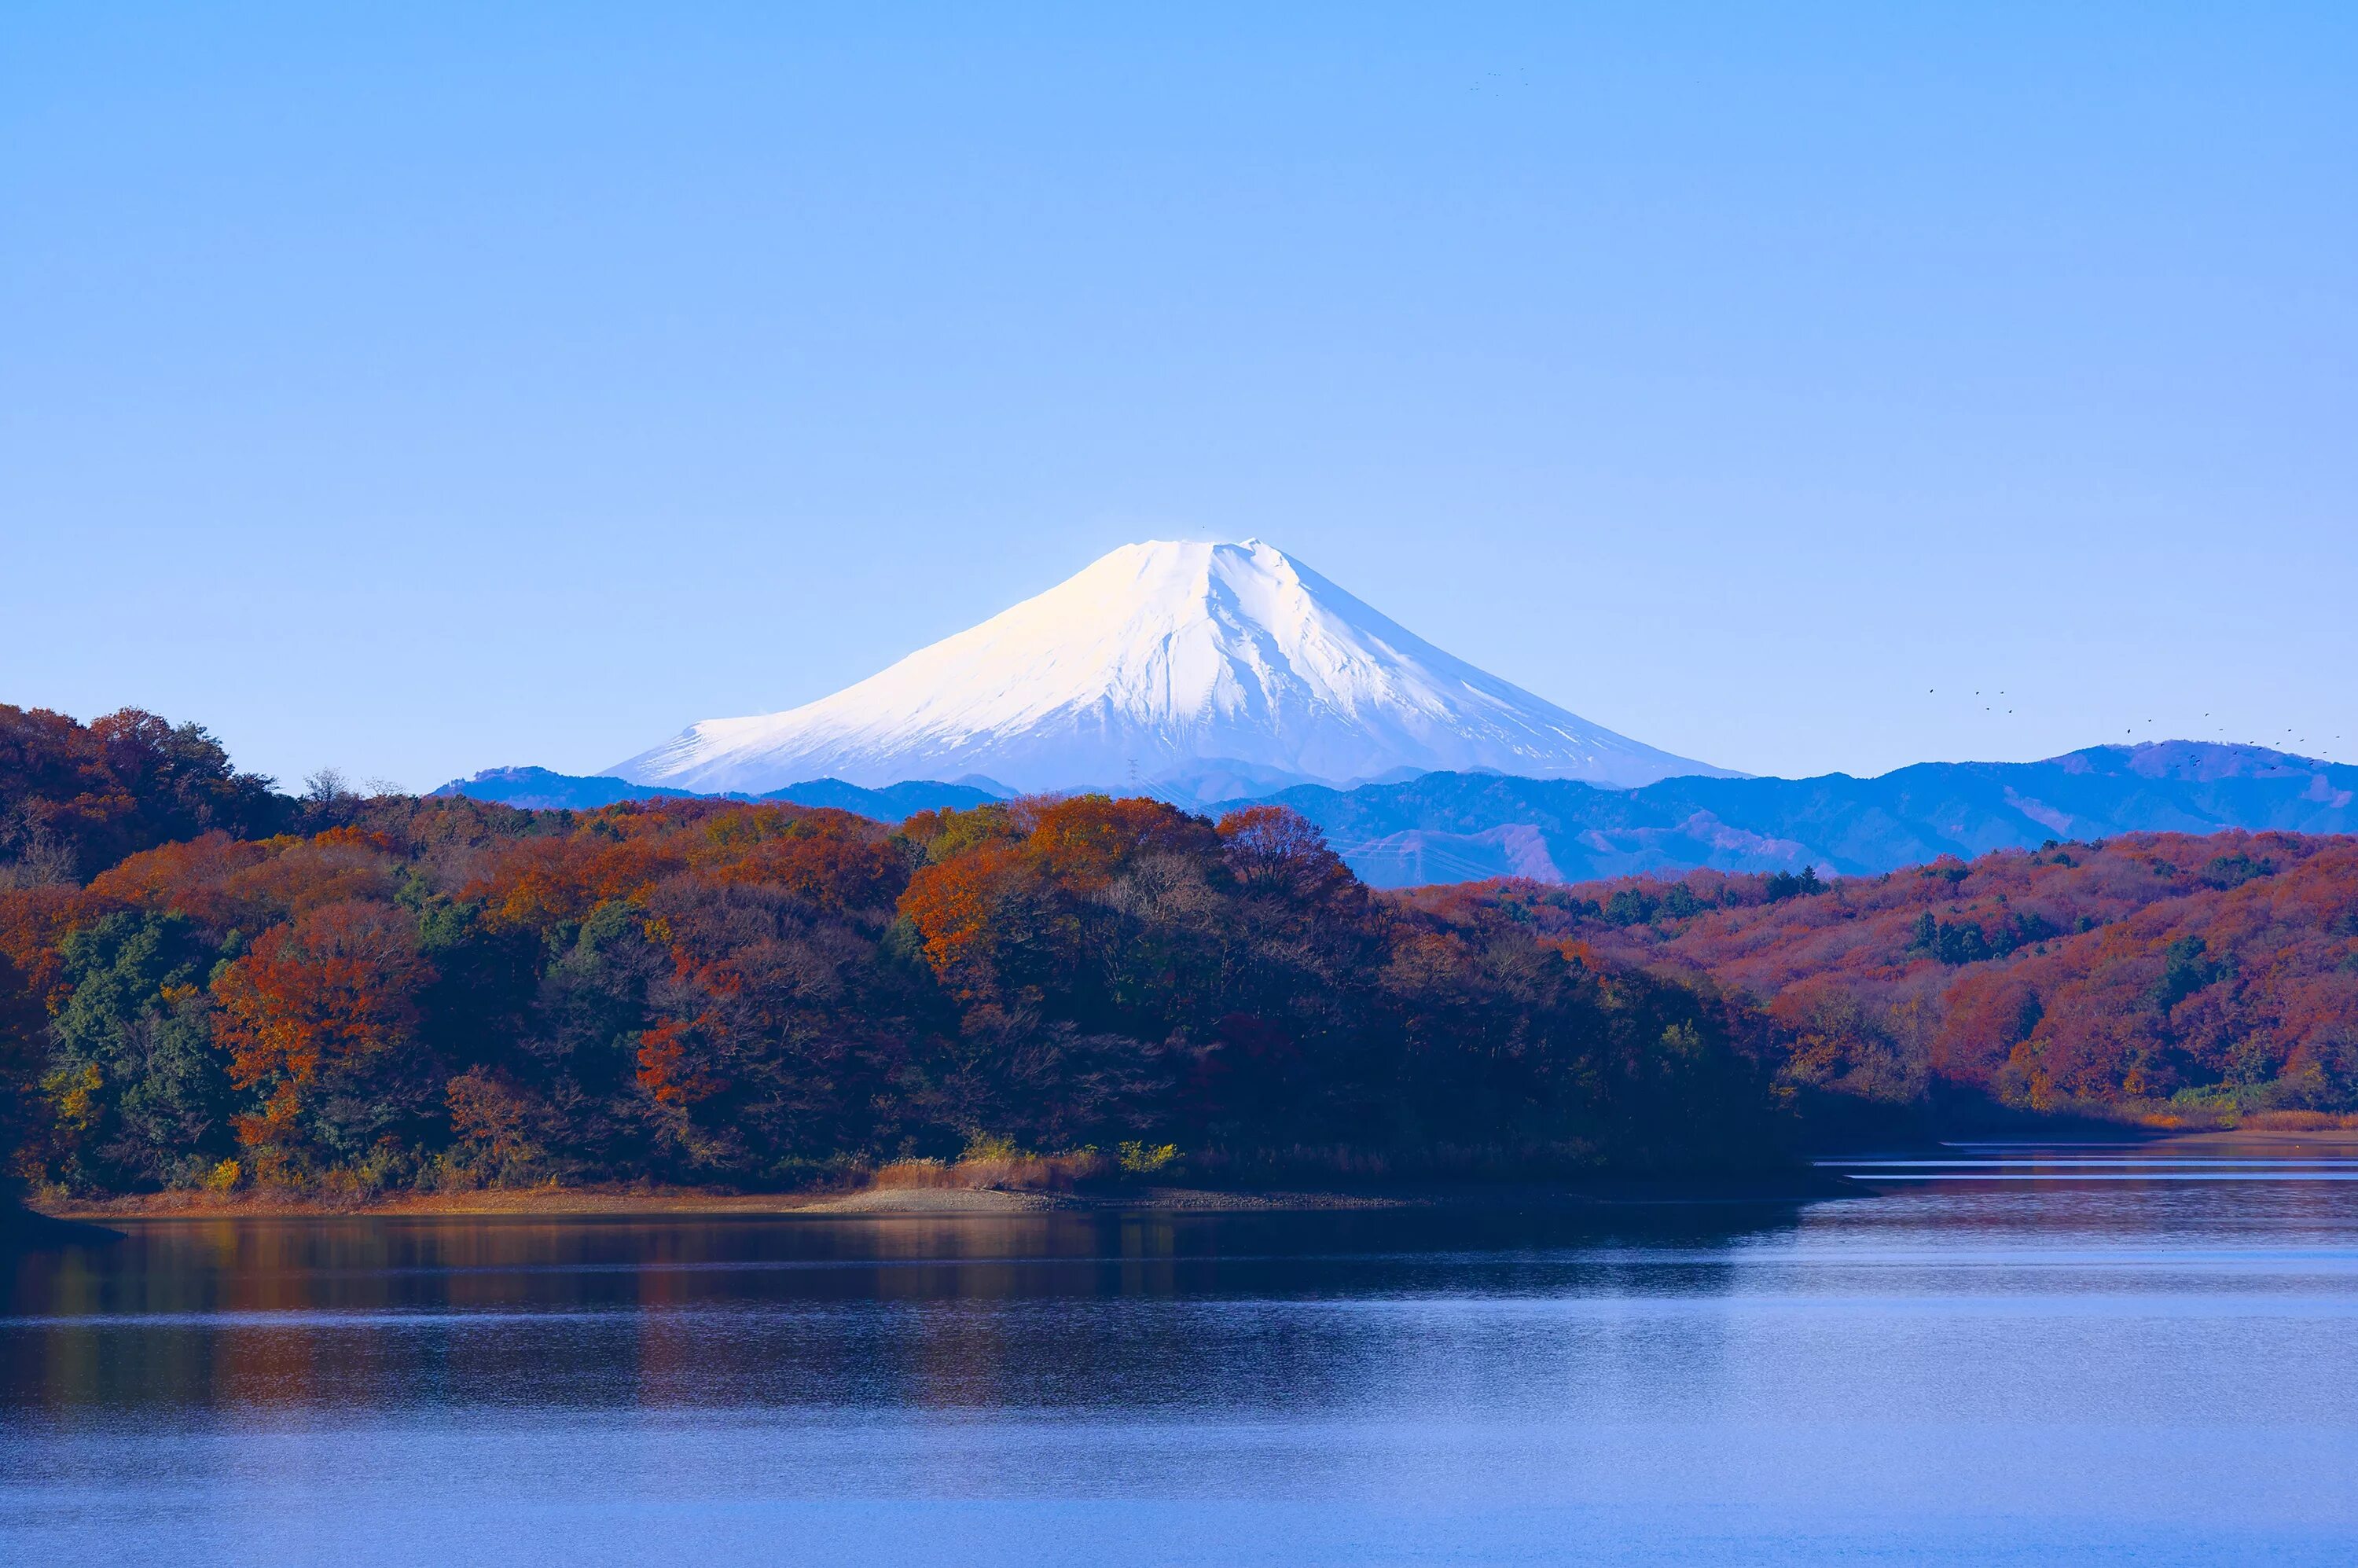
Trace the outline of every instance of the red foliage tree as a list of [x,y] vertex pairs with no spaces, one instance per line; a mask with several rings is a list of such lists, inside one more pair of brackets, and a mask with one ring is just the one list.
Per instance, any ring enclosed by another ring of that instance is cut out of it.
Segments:
[[[340,1154],[348,1157],[408,1107],[384,1104],[386,1091],[416,1064],[402,1061],[417,1018],[416,997],[431,972],[418,952],[415,924],[384,903],[349,902],[322,905],[264,934],[246,955],[229,965],[211,988],[220,1009],[216,1037],[227,1050],[232,1084],[262,1097],[261,1109],[238,1120],[239,1138],[254,1153],[256,1173],[266,1180],[289,1180]],[[324,1103],[333,1094],[370,1104],[378,1109],[338,1116]]]

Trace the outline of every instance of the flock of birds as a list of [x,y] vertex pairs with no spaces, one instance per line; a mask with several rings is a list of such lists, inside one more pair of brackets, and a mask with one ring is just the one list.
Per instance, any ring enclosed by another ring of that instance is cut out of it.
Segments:
[[[2253,741],[2248,744],[2266,744],[2277,747],[2309,744],[2308,737],[2296,735],[2294,726],[2288,726],[2278,737],[2268,742]],[[1996,702],[1984,703],[1984,712],[1996,712]],[[2000,688],[1995,693],[1996,698],[2002,699],[2008,694]],[[2223,737],[2226,732],[2223,726],[2217,726],[2213,732]],[[2137,727],[2132,726],[2125,730],[2124,734],[2133,736]],[[2343,738],[2338,734],[2331,738],[2332,742],[2338,744]],[[1977,689],[1973,695],[1978,699],[1985,694]],[[2147,728],[2156,721],[2150,718],[2143,722]],[[2015,709],[2009,706],[2003,710],[2007,714],[2013,714]],[[1928,695],[1937,695],[1937,688],[1928,688]],[[2201,716],[2206,719],[2212,719],[2212,715],[2207,712]]]

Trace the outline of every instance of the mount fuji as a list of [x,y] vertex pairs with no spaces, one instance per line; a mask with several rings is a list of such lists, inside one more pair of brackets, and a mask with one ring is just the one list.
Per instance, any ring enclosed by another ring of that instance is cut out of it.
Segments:
[[1629,787],[1676,775],[1736,776],[1627,739],[1459,660],[1413,634],[1268,543],[1148,542],[1120,547],[1058,586],[831,696],[781,713],[702,721],[607,772],[634,784],[707,792],[761,793],[822,777],[873,787],[906,780],[980,775],[1018,791],[1152,787],[1209,800],[1307,782],[1338,784],[1438,771],[1487,772]]

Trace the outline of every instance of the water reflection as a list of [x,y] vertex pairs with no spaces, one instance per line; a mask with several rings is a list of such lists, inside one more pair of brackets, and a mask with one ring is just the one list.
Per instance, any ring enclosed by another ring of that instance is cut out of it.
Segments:
[[[1794,1227],[1792,1211],[1668,1210],[1597,1221],[1554,1216],[1368,1213],[1293,1216],[1043,1215],[999,1217],[719,1220],[346,1219],[141,1223],[121,1245],[37,1255],[18,1262],[6,1296],[0,1394],[11,1408],[56,1411],[163,1406],[543,1405],[1172,1405],[1281,1406],[1346,1400],[1374,1345],[1353,1301],[1548,1299],[1725,1292],[1740,1245]],[[1414,1350],[1413,1320],[1395,1320],[1382,1348],[1395,1357]]]
[[676,1221],[478,1219],[151,1223],[122,1244],[17,1260],[0,1296],[0,1559],[143,1556],[229,1563],[626,1563],[692,1553],[719,1560],[974,1563],[1498,1561],[2347,1563],[2358,1552],[2358,1186],[2267,1178],[2271,1151],[2220,1152],[2245,1178],[2188,1183],[2150,1155],[2006,1150],[1853,1166],[1881,1194],[1789,1211],[1669,1206],[1605,1215],[1415,1212]]

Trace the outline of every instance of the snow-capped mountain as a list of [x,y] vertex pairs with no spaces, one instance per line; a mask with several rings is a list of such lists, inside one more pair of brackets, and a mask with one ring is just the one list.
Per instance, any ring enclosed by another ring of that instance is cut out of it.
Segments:
[[1628,786],[1681,774],[1728,774],[1621,737],[1454,657],[1407,631],[1271,545],[1253,539],[1235,544],[1149,542],[1118,548],[1062,584],[829,697],[782,713],[707,720],[608,771],[628,781],[702,791],[759,793],[824,776],[862,785],[981,775],[1022,791],[1159,784],[1208,799],[1299,780],[1337,784],[1435,770],[1482,771]]

